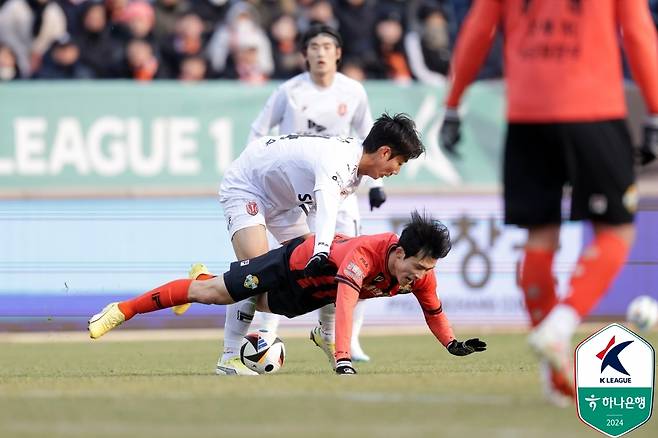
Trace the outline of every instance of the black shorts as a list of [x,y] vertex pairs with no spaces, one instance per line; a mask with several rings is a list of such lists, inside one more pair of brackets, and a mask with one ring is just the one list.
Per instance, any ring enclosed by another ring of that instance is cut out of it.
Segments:
[[558,224],[562,221],[562,198],[565,185],[571,185],[571,203],[570,220],[587,220],[614,225],[632,222],[637,204],[633,152],[630,136],[624,120],[608,120],[610,121],[536,124],[512,123],[508,124],[504,161],[504,179],[505,223],[523,226]]
[[317,299],[312,295],[312,291],[301,288],[296,280],[303,273],[290,271],[289,264],[290,257],[294,249],[303,242],[303,237],[292,240],[284,245],[265,254],[251,259],[231,263],[229,271],[224,274],[224,281],[228,292],[232,299],[237,302],[263,293],[268,292],[268,306],[271,312],[285,316],[290,318],[304,314],[321,307],[328,303],[333,302],[332,298]]

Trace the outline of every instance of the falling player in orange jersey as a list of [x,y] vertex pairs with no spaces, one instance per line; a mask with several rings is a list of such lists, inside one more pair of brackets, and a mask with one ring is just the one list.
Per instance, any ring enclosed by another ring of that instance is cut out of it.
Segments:
[[[460,118],[457,108],[465,88],[473,81],[499,26],[503,33],[508,122],[504,158],[505,222],[529,229],[520,271],[520,283],[533,329],[529,338],[530,345],[541,358],[546,393],[550,400],[560,404],[568,404],[573,396],[571,338],[578,325],[602,297],[626,261],[635,236],[634,215],[637,205],[633,148],[625,120],[627,112],[624,97],[624,82],[619,41],[623,44],[634,78],[641,90],[649,112],[644,127],[644,139],[640,152],[642,164],[652,161],[658,152],[658,46],[655,28],[645,1],[605,0],[476,0],[458,39],[451,67],[451,84],[446,100],[446,114],[440,133],[440,143],[448,152],[455,153],[460,136]],[[552,264],[559,242],[563,188],[567,183],[571,186],[571,220],[590,220],[594,230],[594,239],[583,251],[571,278],[567,296],[557,299]]]
[[279,248],[257,257],[232,263],[228,272],[202,280],[180,279],[168,283],[130,300],[110,304],[89,320],[90,337],[96,339],[139,313],[146,313],[190,302],[224,305],[257,296],[257,308],[261,311],[279,314],[290,318],[308,313],[329,303],[336,303],[336,350],[331,362],[337,374],[356,374],[350,355],[350,342],[352,326],[352,313],[358,299],[389,297],[405,293],[413,293],[420,304],[427,324],[434,336],[454,355],[461,356],[486,350],[486,344],[477,338],[464,341],[457,341],[437,295],[435,269],[438,259],[445,257],[451,248],[449,233],[445,226],[429,217],[414,212],[410,223],[406,225],[399,237],[393,233],[387,233],[349,238],[340,234],[335,236],[331,246],[330,261],[338,268],[310,277],[304,275],[304,268],[314,249],[314,237],[293,239]]

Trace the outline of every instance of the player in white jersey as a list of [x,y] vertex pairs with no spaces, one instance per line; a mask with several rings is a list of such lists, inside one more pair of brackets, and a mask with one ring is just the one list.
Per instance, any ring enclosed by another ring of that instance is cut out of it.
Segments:
[[[249,144],[227,170],[220,188],[220,198],[236,257],[248,264],[248,260],[269,251],[266,227],[280,243],[310,233],[307,223],[307,214],[315,216],[315,241],[314,252],[302,275],[323,275],[336,269],[328,260],[329,250],[335,229],[337,212],[341,201],[356,189],[363,175],[374,179],[397,174],[404,162],[419,156],[424,150],[412,120],[402,113],[391,117],[385,114],[376,120],[371,130],[362,142],[353,138],[324,136],[309,134],[291,134],[257,139]],[[217,374],[231,374],[254,375],[239,361],[239,349],[242,338],[247,332],[255,311],[255,301],[245,300],[238,303],[237,316],[224,329],[224,352],[217,365]]]
[[[268,135],[273,128],[278,128],[278,134],[301,133],[340,136],[353,136],[362,139],[368,134],[373,122],[366,92],[362,84],[336,71],[341,60],[342,38],[338,32],[326,25],[313,25],[302,36],[301,44],[308,71],[298,75],[280,85],[269,98],[265,106],[251,126],[249,141]],[[351,194],[343,201],[338,210],[335,231],[355,238],[360,232],[360,216],[356,194]],[[353,360],[368,362],[369,358],[360,345],[359,335],[363,320],[363,301],[355,308],[351,351]],[[331,304],[319,311],[320,332],[329,344],[333,345],[335,305]],[[380,180],[365,181],[370,187],[369,193],[370,209],[379,208],[385,201],[386,197]],[[279,315],[259,312],[262,328],[276,333],[280,319]],[[237,317],[236,305],[228,305],[226,313],[228,319]],[[311,220],[309,226],[312,232],[315,228]]]

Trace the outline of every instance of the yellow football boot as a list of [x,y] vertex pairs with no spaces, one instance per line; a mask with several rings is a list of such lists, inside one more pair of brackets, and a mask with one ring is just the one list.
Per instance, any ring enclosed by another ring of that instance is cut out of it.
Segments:
[[114,302],[109,304],[100,312],[91,317],[88,322],[88,328],[91,339],[96,339],[102,336],[109,331],[122,324],[125,320],[125,316],[118,307],[118,302]]

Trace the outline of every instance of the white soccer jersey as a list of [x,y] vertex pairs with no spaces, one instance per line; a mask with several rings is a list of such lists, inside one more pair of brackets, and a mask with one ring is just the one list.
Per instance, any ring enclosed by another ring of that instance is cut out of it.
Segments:
[[298,75],[280,85],[270,97],[262,111],[251,126],[250,140],[268,135],[273,127],[278,126],[279,134],[298,133],[309,133],[336,136],[348,136],[353,135],[363,140],[371,129],[373,122],[365,90],[360,83],[340,73],[336,73],[333,83],[328,87],[318,87],[307,72]]
[[231,198],[247,198],[251,196],[259,197],[268,211],[266,217],[277,211],[283,212],[302,207],[306,211],[317,210],[317,217],[321,218],[316,225],[316,252],[323,251],[328,252],[334,234],[337,211],[340,202],[355,191],[361,179],[357,174],[358,166],[363,153],[362,143],[354,138],[291,134],[287,135],[260,138],[250,143],[226,171],[220,187],[220,202],[229,202]]
[[[310,74],[306,72],[298,75],[280,85],[272,94],[261,112],[251,126],[250,141],[269,134],[272,128],[278,127],[278,134],[301,133],[322,134],[334,136],[348,136],[353,135],[362,140],[367,136],[373,124],[373,120],[364,86],[341,73],[336,73],[333,83],[328,87],[319,87],[312,80]],[[337,230],[351,236],[357,236],[359,227],[359,212],[356,194],[347,198],[339,207]],[[370,187],[382,187],[382,180],[365,179]],[[310,224],[314,232],[313,224]]]

